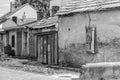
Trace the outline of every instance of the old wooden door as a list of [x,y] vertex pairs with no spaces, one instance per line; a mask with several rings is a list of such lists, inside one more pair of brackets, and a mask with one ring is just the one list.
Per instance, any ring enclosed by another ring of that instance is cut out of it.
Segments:
[[38,61],[45,64],[51,64],[55,65],[56,64],[57,66],[58,62],[58,56],[59,58],[58,53],[58,34],[59,33],[55,32],[53,33],[52,33],[40,35],[39,34],[37,42],[38,48],[38,52],[37,50],[38,54]]
[[17,31],[17,56],[21,56],[22,50],[22,32],[21,31]]

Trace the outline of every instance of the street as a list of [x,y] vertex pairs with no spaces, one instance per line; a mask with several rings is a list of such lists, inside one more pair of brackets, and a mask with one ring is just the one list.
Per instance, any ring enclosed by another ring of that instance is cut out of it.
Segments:
[[[59,79],[58,75],[51,75],[53,76],[39,74],[26,72],[22,71],[12,70],[13,69],[4,68],[0,67],[0,80],[71,80],[71,75],[70,77],[68,76],[65,78],[60,77]],[[74,76],[73,74],[73,77],[78,77],[78,75]]]

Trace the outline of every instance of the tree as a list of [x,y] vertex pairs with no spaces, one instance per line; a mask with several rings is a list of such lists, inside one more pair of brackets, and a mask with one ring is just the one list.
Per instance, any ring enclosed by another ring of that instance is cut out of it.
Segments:
[[15,4],[14,2],[15,6],[14,8],[20,7],[21,6],[27,3],[28,3],[34,7],[37,11],[39,14],[37,15],[41,16],[41,20],[43,18],[48,18],[50,15],[50,0],[15,0]]

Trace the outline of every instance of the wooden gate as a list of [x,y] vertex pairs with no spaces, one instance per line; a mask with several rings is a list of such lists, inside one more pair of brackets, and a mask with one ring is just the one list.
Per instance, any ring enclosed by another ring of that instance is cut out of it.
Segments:
[[54,32],[52,33],[40,35],[37,36],[37,46],[38,52],[37,50],[38,54],[38,61],[45,64],[50,64],[57,65],[58,63],[58,56],[59,58],[58,53],[58,33],[56,32]]

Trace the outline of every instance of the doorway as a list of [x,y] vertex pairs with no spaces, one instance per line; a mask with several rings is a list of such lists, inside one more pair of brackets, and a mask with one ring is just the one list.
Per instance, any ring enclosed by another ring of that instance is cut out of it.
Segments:
[[38,54],[38,61],[44,64],[57,65],[58,63],[58,58],[59,58],[58,54],[59,56],[58,51],[58,33],[56,32],[51,32],[53,33],[49,33],[40,35],[37,36],[37,48],[38,52],[37,50]]

